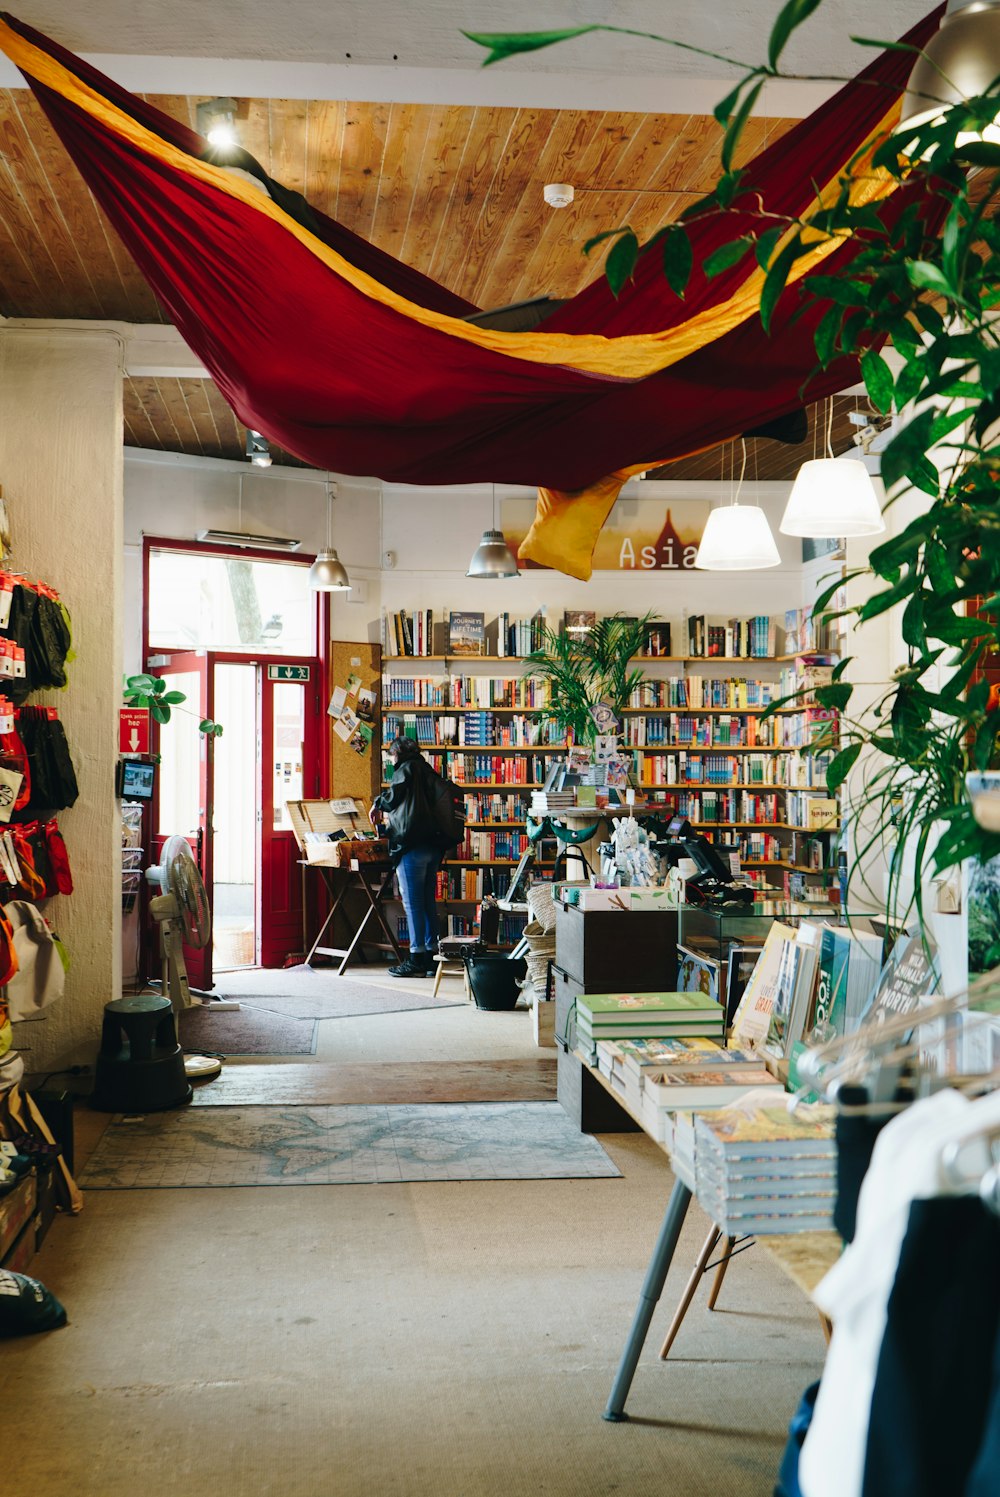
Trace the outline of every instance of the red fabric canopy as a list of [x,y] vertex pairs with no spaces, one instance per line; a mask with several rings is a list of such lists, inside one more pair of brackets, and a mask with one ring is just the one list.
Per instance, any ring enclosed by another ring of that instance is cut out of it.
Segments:
[[[609,341],[605,361],[638,335],[688,332],[692,318],[737,301],[754,266],[752,257],[709,282],[696,270],[684,301],[669,292],[656,251],[640,258],[634,280],[616,301],[601,277],[532,332],[470,342],[469,304],[317,212],[315,240],[261,195],[234,196],[222,180],[201,173],[202,138],[130,94],[28,27],[8,17],[0,44],[16,61],[84,177],[186,341],[204,362],[240,420],[319,468],[424,485],[496,480],[578,491],[617,469],[663,462],[709,446],[795,409],[815,364],[812,338],[824,305],[793,320],[802,296],[794,285],[781,297],[768,337],[752,307],[733,314],[735,324],[672,364],[637,378],[575,358],[575,342],[593,334]],[[871,136],[905,86],[912,59],[907,53],[889,52],[749,165],[748,176],[772,212],[802,214],[815,202],[815,185],[835,182],[853,153]],[[739,213],[695,221],[690,228],[697,266],[714,247],[743,233],[746,222]],[[843,361],[809,382],[810,400],[843,388],[857,377],[853,364]],[[855,250],[850,242],[822,262],[826,274],[845,268]],[[324,251],[372,277],[372,286],[353,282]],[[918,46],[935,30],[937,12],[907,36]],[[897,192],[880,210],[887,222],[901,210],[907,192]],[[123,128],[117,110],[150,133],[140,140]]]

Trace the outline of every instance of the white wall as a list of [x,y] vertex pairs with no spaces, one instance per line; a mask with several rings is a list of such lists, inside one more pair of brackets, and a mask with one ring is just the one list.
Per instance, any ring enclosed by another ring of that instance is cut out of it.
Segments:
[[32,698],[56,705],[66,730],[80,788],[77,804],[57,817],[68,847],[75,883],[73,896],[50,899],[44,910],[65,941],[72,960],[65,995],[44,1020],[15,1026],[15,1042],[31,1071],[51,1069],[72,1057],[91,1060],[98,1044],[104,1003],[120,995],[120,829],[114,792],[122,650],[122,387],[120,338],[109,332],[68,329],[59,332],[0,327],[0,469],[14,537],[13,564],[27,575],[46,580],[58,589],[72,614],[75,661],[69,668],[69,689]]
[[[782,566],[768,571],[724,574],[695,571],[596,572],[588,583],[546,569],[526,571],[516,579],[489,582],[465,577],[466,569],[484,528],[491,524],[492,490],[488,484],[457,490],[427,491],[408,486],[385,485],[381,550],[395,552],[396,567],[381,577],[381,604],[388,610],[429,607],[442,617],[449,609],[484,611],[488,621],[503,610],[524,618],[545,607],[551,624],[557,625],[565,608],[586,608],[601,614],[653,612],[679,629],[683,611],[722,619],[754,613],[778,613],[802,603],[801,542],[779,536],[778,527],[790,484],[745,485],[742,501],[761,504],[767,513],[782,557]],[[686,498],[729,502],[728,484],[634,481],[625,493],[661,501]],[[497,501],[531,492],[497,486]]]

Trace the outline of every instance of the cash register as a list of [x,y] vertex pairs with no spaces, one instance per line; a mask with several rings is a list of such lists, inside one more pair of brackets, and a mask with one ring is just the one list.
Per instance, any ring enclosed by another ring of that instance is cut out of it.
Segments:
[[659,844],[658,849],[675,867],[683,858],[695,863],[696,871],[685,880],[687,900],[692,903],[701,902],[714,908],[729,906],[733,907],[753,904],[754,892],[752,887],[734,882],[731,871],[717,850],[707,839],[696,832],[687,818],[676,814],[666,827],[666,841]]

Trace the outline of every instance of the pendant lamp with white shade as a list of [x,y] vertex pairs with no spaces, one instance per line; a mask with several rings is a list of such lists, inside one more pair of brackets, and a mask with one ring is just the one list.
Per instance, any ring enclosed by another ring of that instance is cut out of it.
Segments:
[[326,547],[318,555],[309,570],[308,583],[310,589],[323,592],[336,592],[352,590],[349,577],[332,544],[332,523],[333,489],[332,482],[328,474],[326,485],[327,516]]
[[827,456],[814,458],[802,464],[797,475],[779,527],[781,534],[806,538],[842,538],[871,536],[884,532],[886,527],[872,479],[863,463],[856,459],[834,457],[832,448],[833,399],[828,402],[826,429]]
[[731,504],[713,509],[709,514],[694,563],[697,568],[716,571],[743,571],[767,569],[780,565],[780,556],[764,511],[758,506],[738,503],[746,466],[746,441],[742,445],[742,463],[739,482],[736,487]]

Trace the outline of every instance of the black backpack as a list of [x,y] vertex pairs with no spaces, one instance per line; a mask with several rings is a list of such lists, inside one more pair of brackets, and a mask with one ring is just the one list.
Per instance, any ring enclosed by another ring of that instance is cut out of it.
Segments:
[[454,782],[432,771],[425,776],[425,784],[428,801],[428,806],[435,831],[443,847],[451,847],[463,842],[465,834],[466,807],[463,794]]

